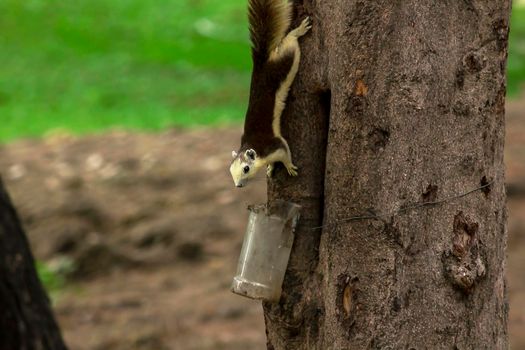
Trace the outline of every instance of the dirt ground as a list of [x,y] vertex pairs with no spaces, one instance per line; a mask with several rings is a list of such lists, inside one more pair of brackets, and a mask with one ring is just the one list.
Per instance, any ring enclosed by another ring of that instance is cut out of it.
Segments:
[[[67,343],[71,349],[189,349],[265,349],[265,335],[261,303],[230,294],[229,287],[235,270],[247,217],[246,205],[266,201],[266,187],[263,175],[251,186],[241,190],[234,187],[227,171],[231,150],[237,147],[240,128],[223,129],[183,131],[173,130],[155,135],[115,131],[104,134],[78,138],[56,132],[40,141],[26,140],[0,147],[0,170],[27,229],[34,255],[59,273],[68,273],[67,285],[53,294],[54,306]],[[506,156],[507,182],[515,185],[509,204],[508,274],[510,306],[510,332],[513,349],[525,349],[525,196],[520,193],[525,186],[525,101],[509,103]]]

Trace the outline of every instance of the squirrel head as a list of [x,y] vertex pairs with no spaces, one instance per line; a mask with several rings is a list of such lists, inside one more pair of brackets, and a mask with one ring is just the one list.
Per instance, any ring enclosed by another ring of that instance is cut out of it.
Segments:
[[232,151],[233,160],[230,167],[230,172],[232,176],[234,182],[237,187],[242,187],[246,185],[249,179],[253,178],[256,174],[259,168],[257,165],[257,153],[252,149],[247,149],[246,151],[240,152]]

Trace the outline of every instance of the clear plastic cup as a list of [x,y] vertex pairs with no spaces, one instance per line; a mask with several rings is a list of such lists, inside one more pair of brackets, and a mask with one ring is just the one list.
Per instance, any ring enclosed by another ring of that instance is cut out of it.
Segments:
[[261,205],[249,207],[250,213],[246,232],[238,264],[237,273],[233,280],[231,292],[251,298],[276,302],[280,299],[282,285],[294,239],[294,230],[299,217],[300,206],[294,203],[282,201],[277,201],[272,203],[270,211],[266,205]]

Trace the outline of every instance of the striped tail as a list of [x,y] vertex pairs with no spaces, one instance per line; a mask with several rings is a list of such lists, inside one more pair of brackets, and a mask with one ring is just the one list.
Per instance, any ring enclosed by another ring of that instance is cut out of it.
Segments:
[[271,52],[277,47],[284,37],[290,25],[292,10],[291,4],[286,0],[249,0],[248,17],[249,21],[250,37],[252,44],[252,58],[255,66],[261,64],[267,61]]

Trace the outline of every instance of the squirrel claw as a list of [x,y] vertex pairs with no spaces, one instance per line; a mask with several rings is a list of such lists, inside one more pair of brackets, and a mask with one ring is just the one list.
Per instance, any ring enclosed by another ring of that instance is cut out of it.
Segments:
[[307,30],[311,29],[312,25],[312,21],[310,17],[308,15],[302,22],[302,24],[306,29]]
[[297,176],[298,174],[297,170],[299,169],[294,165],[289,166],[291,167],[287,167],[287,171],[290,176]]
[[312,27],[312,23],[310,18],[309,16],[305,18],[304,18],[299,27],[296,29],[298,38],[299,37],[305,35]]

